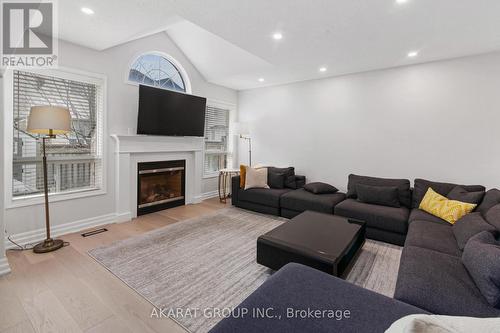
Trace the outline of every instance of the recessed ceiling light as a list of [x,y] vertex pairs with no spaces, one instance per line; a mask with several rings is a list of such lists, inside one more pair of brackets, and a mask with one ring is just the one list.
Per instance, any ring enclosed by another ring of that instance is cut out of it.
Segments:
[[274,33],[272,37],[273,37],[273,39],[277,40],[281,40],[283,37],[282,33],[278,32]]
[[409,1],[407,0],[396,0],[396,3],[401,4],[407,3]]
[[259,78],[258,80],[259,82],[263,82],[266,80],[263,78]]
[[418,51],[412,51],[408,53],[407,56],[411,58],[418,56],[419,52],[418,54]]
[[327,70],[327,68],[325,67],[320,67],[319,70],[321,72],[326,72]]
[[84,13],[88,15],[93,15],[94,13],[95,12],[91,9],[87,7],[83,7],[82,6],[81,11]]

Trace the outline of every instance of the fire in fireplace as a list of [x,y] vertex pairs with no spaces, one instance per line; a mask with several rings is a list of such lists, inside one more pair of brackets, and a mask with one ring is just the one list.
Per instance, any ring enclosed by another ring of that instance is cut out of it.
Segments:
[[138,177],[137,216],[165,209],[183,205],[185,204],[185,160],[179,160],[175,161],[153,162],[138,163]]

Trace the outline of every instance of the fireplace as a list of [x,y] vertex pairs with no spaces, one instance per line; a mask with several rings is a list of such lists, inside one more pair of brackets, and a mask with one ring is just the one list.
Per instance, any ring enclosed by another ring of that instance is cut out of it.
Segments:
[[138,163],[138,173],[137,216],[142,215],[165,209],[183,205],[185,204],[185,160],[179,160],[175,161],[153,162]]

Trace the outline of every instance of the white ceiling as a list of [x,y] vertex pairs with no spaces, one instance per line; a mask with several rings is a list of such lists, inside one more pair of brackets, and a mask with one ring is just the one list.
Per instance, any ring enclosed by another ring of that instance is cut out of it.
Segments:
[[[136,38],[165,30],[208,81],[236,89],[245,89],[385,68],[500,50],[500,0],[409,0],[404,4],[399,4],[394,0],[184,0],[65,0],[59,2],[59,34],[62,39],[99,50],[111,47]],[[95,10],[94,16],[87,16],[79,11],[84,6]],[[279,41],[272,40],[272,33],[282,31],[283,39]],[[407,58],[407,52],[418,49],[419,57]],[[329,68],[324,74],[317,70],[322,66]],[[257,82],[262,77],[265,82]]]

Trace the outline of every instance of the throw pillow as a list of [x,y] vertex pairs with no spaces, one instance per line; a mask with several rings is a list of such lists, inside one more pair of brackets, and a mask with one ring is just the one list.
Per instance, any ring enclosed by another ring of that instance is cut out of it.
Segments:
[[419,209],[423,210],[433,215],[445,220],[451,224],[454,224],[456,221],[472,211],[477,205],[475,204],[466,203],[454,200],[450,200],[436,192],[431,188],[429,188],[426,193],[419,206]]
[[455,237],[457,241],[458,247],[463,250],[467,242],[470,238],[483,231],[495,232],[493,231],[497,230],[490,224],[484,220],[480,212],[474,212],[466,215],[460,219],[453,225],[452,229]]
[[500,243],[495,238],[493,234],[487,231],[483,231],[470,239],[466,245],[462,257],[462,261],[464,265],[474,281],[476,285],[489,304],[500,309]]
[[294,167],[283,168],[269,167],[267,172],[271,173],[284,174],[285,176],[285,187],[288,188],[296,189],[297,187],[295,177],[295,171]]
[[246,166],[244,165],[240,165],[240,188],[243,189],[245,188],[246,172]]
[[393,179],[373,177],[350,174],[348,177],[348,186],[347,184],[348,191],[346,195],[348,198],[357,199],[356,184],[362,184],[374,186],[394,186],[398,188],[399,194],[399,201],[401,205],[410,208],[411,206],[411,200],[410,181],[406,179]]
[[303,186],[305,190],[314,194],[332,194],[338,192],[338,189],[332,185],[320,182],[312,182],[314,183],[309,183]]
[[384,333],[459,333],[482,332],[494,332],[498,327],[498,318],[481,318],[458,316],[436,315],[412,314],[401,318],[394,322]]
[[358,183],[356,186],[357,197],[359,201],[370,204],[381,205],[391,207],[395,207],[399,208],[401,206],[398,197],[398,187],[394,186],[374,186]]
[[468,191],[472,192],[481,191],[485,192],[485,187],[481,185],[463,185],[448,183],[436,182],[417,178],[414,182],[414,187],[412,197],[412,208],[418,208],[420,203],[430,187],[436,192],[444,196],[448,196],[451,190],[453,190],[456,186],[460,186]]
[[448,193],[447,198],[451,200],[455,200],[473,204],[477,204],[476,205],[480,204],[483,199],[485,192],[483,191],[475,191],[471,192],[467,191],[464,187],[460,186],[456,186]]
[[245,190],[253,188],[269,188],[268,183],[267,185],[268,172],[267,168],[263,168],[257,169],[249,167],[246,167],[246,169]]
[[270,188],[281,189],[285,188],[285,174],[283,173],[277,173],[269,172],[268,170],[268,186],[269,184]]

